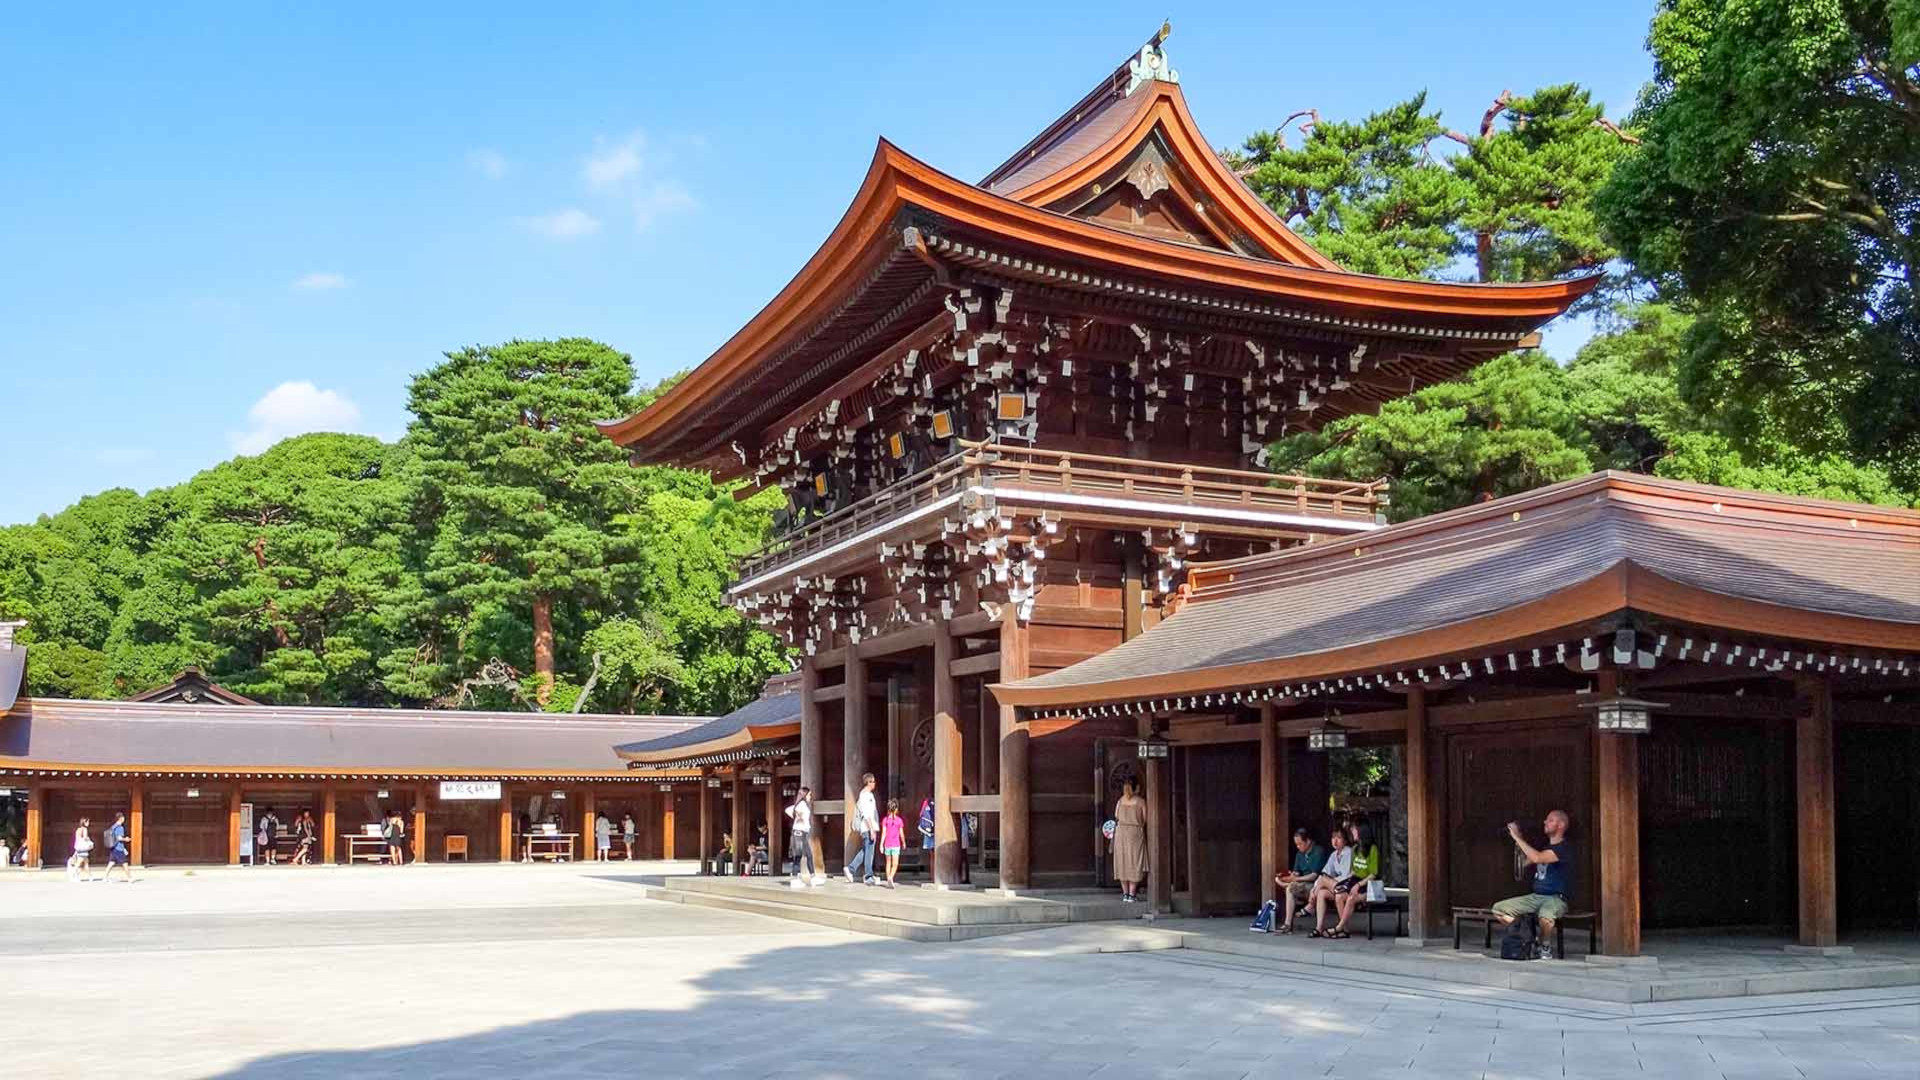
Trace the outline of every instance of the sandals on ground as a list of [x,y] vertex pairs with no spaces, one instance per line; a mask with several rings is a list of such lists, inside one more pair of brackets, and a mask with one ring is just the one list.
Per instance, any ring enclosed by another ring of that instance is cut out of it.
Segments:
[[1327,934],[1326,936],[1333,939],[1342,940],[1350,939],[1350,935],[1348,931],[1341,929],[1335,929]]

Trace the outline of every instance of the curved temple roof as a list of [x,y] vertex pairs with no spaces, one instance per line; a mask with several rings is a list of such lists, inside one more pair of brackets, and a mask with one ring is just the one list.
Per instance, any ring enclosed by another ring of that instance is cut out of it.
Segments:
[[[1443,333],[1489,339],[1497,353],[1567,308],[1595,285],[1596,278],[1504,285],[1411,281],[1344,272],[1295,234],[1225,166],[1197,129],[1176,82],[1132,82],[1125,66],[979,186],[941,172],[881,140],[858,194],[826,241],[780,293],[710,357],[645,411],[600,426],[611,438],[636,449],[636,458],[727,469],[725,442],[778,418],[766,400],[818,392],[941,310],[932,287],[943,255],[926,237],[949,240],[953,251],[1001,269],[1214,310],[1385,334]],[[1170,191],[1205,242],[1185,242],[1077,215],[1102,188],[1133,179],[1115,174],[1143,162],[1158,170],[1146,186]]]
[[1371,535],[1192,569],[1189,600],[1176,614],[1131,642],[1063,670],[992,688],[999,701],[1040,712],[1170,695],[1230,691],[1311,679],[1329,679],[1489,651],[1538,635],[1583,625],[1625,611],[1789,642],[1818,642],[1838,647],[1920,652],[1920,513],[1715,488],[1620,473],[1601,474],[1398,525]]
[[615,746],[613,751],[634,767],[657,768],[695,759],[746,751],[762,740],[798,735],[802,695],[796,690],[761,697],[730,713],[687,730],[657,738]]

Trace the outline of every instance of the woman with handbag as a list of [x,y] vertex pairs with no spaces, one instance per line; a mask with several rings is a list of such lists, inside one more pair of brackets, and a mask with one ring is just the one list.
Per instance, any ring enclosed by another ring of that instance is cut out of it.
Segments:
[[818,873],[811,845],[812,823],[812,789],[802,785],[793,804],[784,810],[792,823],[791,847],[794,869],[789,885],[795,889],[804,888],[810,883],[814,885],[824,884],[825,876]]
[[67,864],[68,880],[89,880],[90,871],[90,856],[94,844],[89,832],[90,819],[82,816],[75,831],[73,841],[73,851]]
[[1339,898],[1351,890],[1351,874],[1354,855],[1352,848],[1348,846],[1348,835],[1344,830],[1336,829],[1330,837],[1332,849],[1314,884],[1310,901],[1315,917],[1315,927],[1309,936],[1316,938],[1330,938],[1344,935],[1337,932],[1330,932],[1325,929],[1325,920],[1329,908],[1333,908],[1337,915]]
[[1147,878],[1149,868],[1146,833],[1147,811],[1145,800],[1140,796],[1132,779],[1127,779],[1115,807],[1113,841],[1114,875],[1121,885],[1123,902],[1137,902],[1137,893],[1141,882]]

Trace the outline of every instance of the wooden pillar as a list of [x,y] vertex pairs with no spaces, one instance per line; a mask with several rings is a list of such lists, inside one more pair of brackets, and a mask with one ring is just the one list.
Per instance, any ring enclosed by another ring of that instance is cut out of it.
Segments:
[[589,860],[598,859],[597,834],[597,802],[595,792],[590,788],[582,791],[582,858]]
[[1122,641],[1130,640],[1143,632],[1143,567],[1142,542],[1139,536],[1130,534],[1123,538],[1124,558],[1122,585]]
[[708,767],[703,767],[699,770],[698,781],[698,827],[699,833],[698,856],[700,863],[699,873],[704,875],[711,872],[710,860],[713,854],[711,825],[710,794],[713,789],[707,785],[713,771]]
[[36,867],[43,866],[44,794],[43,787],[37,783],[28,789],[28,798],[25,840],[28,850],[29,865]]
[[862,777],[869,769],[867,754],[869,735],[869,716],[867,688],[868,668],[866,660],[858,655],[857,648],[851,644],[847,647],[844,669],[843,722],[843,762],[845,861],[851,862],[862,843],[853,828],[856,816],[857,799],[863,788]]
[[661,793],[663,808],[661,816],[662,850],[662,858],[666,860],[676,859],[675,837],[676,823],[674,792],[669,791]]
[[[1172,911],[1172,861],[1168,774],[1169,759],[1151,758],[1145,760],[1145,797],[1147,801],[1147,839],[1149,850],[1149,899],[1151,911],[1165,913]],[[1153,733],[1153,717],[1149,714],[1140,718],[1140,737],[1145,738]]]
[[958,885],[962,879],[961,864],[965,855],[960,846],[956,819],[951,800],[961,792],[963,760],[957,686],[950,669],[956,652],[954,639],[946,620],[935,620],[932,675],[933,723],[933,815],[935,850],[934,882],[939,886]]
[[736,876],[741,875],[752,845],[749,802],[749,789],[743,764],[735,763],[731,780],[732,803],[731,812],[731,826],[735,847],[735,858],[730,870]]
[[1430,726],[1425,688],[1414,685],[1407,692],[1406,744],[1403,759],[1407,770],[1409,918],[1408,937],[1415,942],[1439,938],[1451,915],[1443,860],[1445,843],[1443,811],[1440,798],[1438,736]]
[[[812,657],[806,657],[801,663],[800,766],[800,785],[810,789],[815,800],[823,795],[824,761],[823,735],[820,708],[815,696],[819,688],[819,671]],[[810,837],[813,865],[817,870],[823,866],[823,849],[820,823],[816,817]]]
[[228,820],[228,856],[227,861],[229,865],[238,865],[240,860],[241,836],[240,805],[242,801],[242,795],[238,783],[227,792]]
[[[1293,831],[1296,826],[1291,810],[1292,787],[1291,783],[1292,761],[1291,751],[1292,741],[1276,735],[1274,753],[1275,782],[1273,787],[1275,806],[1274,821],[1282,858],[1278,870],[1290,869],[1295,851],[1292,840]],[[1285,898],[1276,893],[1276,898],[1284,902]]]
[[423,785],[416,788],[414,798],[413,820],[410,827],[413,838],[413,862],[426,862],[428,849],[427,824],[427,810],[428,788]]
[[1804,946],[1831,946],[1837,944],[1836,863],[1833,708],[1830,683],[1823,678],[1808,678],[1798,683],[1802,706],[1796,721],[1795,756],[1798,858],[1795,873],[1799,883],[1798,908],[1798,943]]
[[768,877],[777,876],[781,871],[785,856],[784,816],[781,804],[781,782],[778,769],[774,768],[768,784],[765,789],[765,806],[764,810],[768,842]]
[[[1016,708],[1002,703],[1000,713],[999,768],[1001,805],[999,827],[999,878],[1002,888],[1019,889],[1031,886],[1030,816],[1031,796],[1028,726],[1019,719]],[[1016,616],[1017,605],[1007,604],[1002,610],[1000,645],[1000,681],[1011,682],[1029,677],[1030,630]]]
[[1273,880],[1288,863],[1283,856],[1287,850],[1286,836],[1281,827],[1279,753],[1275,707],[1269,701],[1259,706],[1259,789],[1258,796],[1260,863],[1260,885],[1258,895],[1264,899],[1277,898],[1277,888]]
[[329,781],[323,786],[321,830],[321,860],[323,864],[333,864],[336,860],[338,837],[337,788]]
[[1595,732],[1596,792],[1598,805],[1599,847],[1598,879],[1600,928],[1599,952],[1612,956],[1638,956],[1641,948],[1641,894],[1639,806],[1639,736]]
[[515,856],[514,847],[514,837],[515,825],[512,792],[503,785],[497,812],[497,828],[499,836],[498,861],[503,863],[513,861]]
[[130,789],[129,836],[129,854],[132,865],[144,867],[144,802],[145,786],[143,782],[135,780]]

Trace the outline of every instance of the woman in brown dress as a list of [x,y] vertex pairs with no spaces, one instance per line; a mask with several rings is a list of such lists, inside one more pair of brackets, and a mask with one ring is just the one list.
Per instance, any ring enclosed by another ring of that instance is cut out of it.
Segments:
[[1146,878],[1148,871],[1146,832],[1147,808],[1144,800],[1137,792],[1134,782],[1130,779],[1125,782],[1114,812],[1115,831],[1113,839],[1115,874],[1121,885],[1124,902],[1136,902],[1139,883]]

